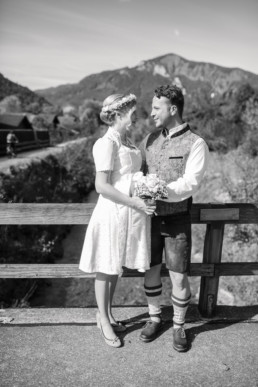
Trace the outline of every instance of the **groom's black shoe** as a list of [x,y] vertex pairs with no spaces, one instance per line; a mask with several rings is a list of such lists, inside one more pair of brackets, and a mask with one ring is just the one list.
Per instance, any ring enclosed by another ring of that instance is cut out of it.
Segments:
[[162,321],[160,318],[160,322],[156,322],[151,320],[148,321],[144,327],[140,335],[140,340],[144,342],[149,342],[153,341],[156,337],[159,330],[161,329],[162,325]]
[[183,327],[178,327],[180,328],[173,328],[173,348],[179,352],[183,352],[187,351],[188,347],[185,331]]

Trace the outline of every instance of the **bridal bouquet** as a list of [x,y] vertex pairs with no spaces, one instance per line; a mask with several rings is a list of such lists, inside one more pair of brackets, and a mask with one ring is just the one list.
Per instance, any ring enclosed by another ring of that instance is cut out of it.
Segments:
[[160,179],[156,174],[149,174],[145,176],[144,176],[142,172],[138,172],[134,174],[133,179],[133,195],[139,197],[143,199],[150,199],[155,200],[164,199],[168,198],[168,192],[166,187],[166,183],[165,181]]

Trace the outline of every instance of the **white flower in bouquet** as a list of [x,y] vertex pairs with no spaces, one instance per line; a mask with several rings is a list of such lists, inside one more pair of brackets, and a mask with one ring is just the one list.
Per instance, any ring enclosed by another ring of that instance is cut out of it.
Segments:
[[134,174],[133,178],[133,182],[134,190],[133,188],[134,195],[144,199],[154,199],[152,200],[164,199],[168,197],[168,192],[166,187],[166,183],[165,181],[160,179],[156,174],[149,174],[145,176],[144,176],[142,172],[138,172]]

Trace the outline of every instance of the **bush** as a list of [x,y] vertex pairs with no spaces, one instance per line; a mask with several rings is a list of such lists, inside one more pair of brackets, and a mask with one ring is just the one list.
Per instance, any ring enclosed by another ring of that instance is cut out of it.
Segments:
[[[55,156],[50,156],[43,160],[34,163],[24,169],[12,168],[10,175],[0,174],[0,202],[5,203],[11,202],[24,203],[39,203],[82,202],[85,197],[94,186],[94,166],[91,154],[91,150],[94,138],[82,141],[78,149],[68,148],[58,160]],[[61,258],[63,253],[62,244],[62,240],[72,227],[64,225],[60,226],[56,225],[50,226],[22,226],[0,226],[0,248],[1,252],[0,263],[52,263],[57,259]],[[29,289],[34,280],[9,280],[0,280],[0,300],[7,306],[13,304],[13,299],[22,298]]]

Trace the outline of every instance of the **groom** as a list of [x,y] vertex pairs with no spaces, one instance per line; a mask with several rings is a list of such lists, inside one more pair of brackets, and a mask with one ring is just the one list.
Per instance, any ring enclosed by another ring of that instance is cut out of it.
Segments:
[[155,339],[162,324],[160,302],[160,298],[162,291],[162,286],[160,274],[163,252],[164,250],[166,263],[172,283],[172,300],[174,313],[173,320],[173,348],[182,353],[188,349],[184,326],[186,311],[191,299],[191,293],[187,274],[189,270],[191,250],[191,226],[190,211],[192,200],[192,194],[197,191],[206,169],[208,160],[208,148],[204,140],[192,132],[188,124],[184,122],[182,118],[184,103],[184,97],[180,88],[170,85],[157,87],[152,103],[152,110],[151,115],[158,130],[149,134],[143,141],[140,146],[142,152],[144,172],[157,174],[160,178],[166,181],[169,194],[168,199],[157,202],[157,216],[152,218],[151,235],[151,268],[145,274],[145,281],[144,286],[148,303],[150,319],[146,324],[140,335],[140,339],[145,342],[149,342]]

